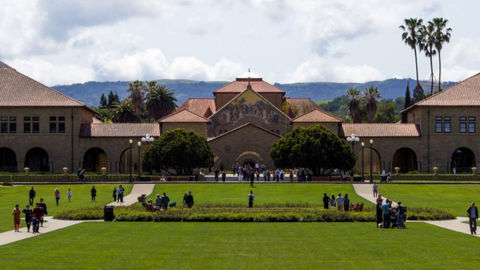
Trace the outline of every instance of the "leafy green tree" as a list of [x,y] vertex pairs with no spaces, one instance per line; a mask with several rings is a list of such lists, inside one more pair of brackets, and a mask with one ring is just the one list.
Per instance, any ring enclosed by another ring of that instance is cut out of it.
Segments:
[[115,92],[110,91],[108,95],[107,107],[109,108],[113,108],[114,105],[120,103],[120,99],[117,93]]
[[361,105],[360,96],[360,91],[355,88],[350,88],[347,92],[346,96],[348,109],[350,117],[352,118],[352,122],[357,123],[361,122],[360,113],[360,103]]
[[417,51],[417,47],[420,43],[421,35],[421,30],[423,23],[423,19],[412,18],[404,19],[405,25],[398,26],[402,31],[402,39],[410,48],[414,50],[415,61],[416,73],[416,83],[418,87],[420,85],[419,81],[418,64]]
[[348,170],[352,169],[355,163],[355,157],[350,146],[346,140],[342,139],[321,125],[317,124],[306,128],[302,127],[295,128],[273,144],[270,150],[270,154],[276,167],[283,168],[307,168],[311,170],[314,175],[322,175],[331,173],[335,169]]
[[131,93],[130,94],[130,98],[134,108],[134,112],[136,116],[136,117],[140,119],[142,115],[144,103],[144,95],[146,91],[146,87],[144,83],[144,82],[137,80],[136,81],[130,82],[128,86],[127,92]]
[[433,56],[437,54],[435,47],[435,38],[434,31],[435,33],[435,28],[434,24],[430,21],[426,26],[424,24],[421,28],[421,37],[419,45],[420,49],[421,50],[425,52],[425,57],[426,55],[429,59],[430,64],[430,68],[431,90],[430,95],[433,95],[434,80],[433,61]]
[[134,108],[131,99],[126,98],[123,102],[122,102],[118,104],[114,104],[113,107],[113,121],[116,122],[125,122],[129,123],[138,122],[139,118],[135,115]]
[[214,155],[207,142],[206,138],[193,131],[182,129],[169,130],[163,134],[151,144],[147,146],[143,152],[142,161],[142,166],[145,171],[165,171],[170,174],[185,175],[192,175],[194,168],[205,168],[213,166],[214,160]]
[[375,116],[377,109],[377,100],[381,98],[381,95],[377,87],[367,87],[364,91],[365,107],[365,111],[368,118],[370,122],[372,122]]
[[449,43],[450,41],[451,33],[449,33],[453,30],[450,28],[446,28],[446,27],[448,20],[447,20],[443,18],[434,18],[432,21],[433,24],[435,29],[434,34],[436,51],[438,52],[439,73],[438,80],[438,90],[440,91],[442,90],[441,85],[441,52],[444,43]]
[[376,113],[375,122],[380,123],[393,123],[397,121],[398,119],[397,115],[395,112],[395,105],[393,102],[389,102],[384,104],[380,104],[378,108],[378,112]]
[[101,108],[103,109],[107,107],[108,103],[106,98],[104,94],[102,92],[102,95],[101,95],[99,103],[100,107]]
[[146,107],[148,114],[151,119],[158,119],[167,115],[174,111],[176,107],[175,102],[178,100],[174,97],[174,93],[169,90],[164,86],[158,85],[156,81],[147,81],[147,86]]

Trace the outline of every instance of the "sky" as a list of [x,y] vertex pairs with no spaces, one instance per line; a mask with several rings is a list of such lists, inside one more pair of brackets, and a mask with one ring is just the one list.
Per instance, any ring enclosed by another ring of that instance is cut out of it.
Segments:
[[[435,17],[443,17],[449,20],[448,25],[453,29],[450,43],[445,45],[442,51],[442,80],[459,81],[480,71],[480,30],[478,16],[480,1],[364,0],[195,0],[155,0],[81,0],[77,1],[57,0],[0,0],[0,60],[21,72],[49,86],[96,81],[179,79],[231,81],[249,69],[271,83],[316,82],[362,82],[392,78],[413,78],[415,74],[413,51],[402,42],[400,26],[405,18],[417,17],[428,21]],[[420,80],[430,78],[429,59],[420,53],[419,58]],[[435,76],[438,77],[438,62],[435,56],[434,63]]]

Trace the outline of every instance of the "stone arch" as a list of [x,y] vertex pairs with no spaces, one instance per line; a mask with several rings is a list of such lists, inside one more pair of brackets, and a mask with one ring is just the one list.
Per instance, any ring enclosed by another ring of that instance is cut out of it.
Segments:
[[1,147],[0,150],[0,171],[6,171],[13,172],[17,171],[17,163],[16,156],[15,152],[11,149],[6,147]]
[[46,172],[50,171],[49,158],[49,156],[47,152],[42,148],[38,147],[34,147],[29,150],[26,154],[25,159],[24,166],[30,168],[30,171],[42,171]]
[[242,153],[236,158],[236,163],[237,163],[243,166],[246,164],[250,165],[253,169],[254,168],[255,164],[263,164],[263,158],[257,152],[253,151],[246,151]]
[[393,168],[398,167],[400,168],[400,173],[405,173],[411,171],[417,171],[418,169],[418,165],[416,153],[410,148],[406,147],[402,147],[397,150],[394,154],[393,159]]
[[109,166],[107,156],[104,150],[98,147],[92,147],[85,152],[83,160],[83,167],[84,167],[86,171],[93,172],[100,172],[102,167],[106,167],[108,170]]
[[471,172],[471,168],[475,166],[476,163],[475,156],[472,150],[466,147],[460,147],[455,150],[452,154],[451,161],[451,169],[456,168],[457,173],[458,172]]
[[[364,157],[363,166],[363,171],[366,178],[369,175],[370,171],[370,152],[373,152],[372,153],[372,172],[375,173],[380,173],[382,169],[381,157],[380,156],[379,152],[374,148],[373,147],[371,151],[370,147],[365,147],[363,157]],[[357,155],[357,159],[354,168],[355,173],[361,174],[362,172],[362,154],[361,150],[359,151]]]

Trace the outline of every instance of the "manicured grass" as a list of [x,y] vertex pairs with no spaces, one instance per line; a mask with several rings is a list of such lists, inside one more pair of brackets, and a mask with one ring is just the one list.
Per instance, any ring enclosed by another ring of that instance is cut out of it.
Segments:
[[480,204],[480,185],[411,185],[403,184],[399,185],[391,184],[383,184],[379,186],[379,193],[395,201],[400,201],[407,206],[424,207],[430,207],[448,209],[454,210],[458,216],[466,216],[466,211],[473,200]]
[[362,202],[368,205],[370,203],[356,194],[351,184],[263,184],[257,183],[254,188],[250,188],[249,184],[157,184],[150,198],[154,198],[158,194],[162,195],[165,191],[172,201],[176,201],[178,204],[182,204],[184,194],[191,190],[196,204],[211,203],[232,203],[248,205],[248,193],[252,190],[255,195],[255,204],[258,205],[269,203],[311,203],[317,205],[323,205],[322,201],[323,193],[326,192],[328,196],[342,194],[342,196],[347,193],[351,202]]
[[[113,201],[112,192],[114,187],[118,187],[118,185],[108,184],[101,184],[95,185],[97,191],[96,202],[91,202],[91,195],[90,191],[93,185],[38,185],[34,186],[36,193],[35,202],[38,202],[42,197],[47,205],[48,215],[50,216],[54,214],[59,210],[67,210],[87,207],[100,206]],[[2,231],[13,230],[13,222],[12,211],[16,203],[18,204],[22,210],[28,203],[28,193],[32,186],[16,186],[10,187],[4,186],[0,186],[0,232]],[[61,193],[61,197],[58,208],[56,205],[54,194],[54,188],[58,188]],[[69,187],[72,191],[72,202],[68,203],[67,192]],[[132,185],[122,185],[126,190],[126,195],[130,192]],[[21,225],[24,225],[23,220]]]
[[[0,259],[3,269],[37,269],[41,266],[51,269],[231,269],[408,269],[478,269],[480,241],[476,238],[422,223],[407,224],[407,230],[388,230],[376,229],[374,224],[355,223],[160,223],[86,223],[0,247]],[[26,259],[26,252],[41,249],[41,256],[30,256]]]

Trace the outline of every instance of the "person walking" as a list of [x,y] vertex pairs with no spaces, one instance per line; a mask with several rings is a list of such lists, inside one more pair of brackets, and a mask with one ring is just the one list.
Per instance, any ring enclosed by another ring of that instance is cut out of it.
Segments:
[[165,192],[163,192],[163,196],[161,198],[161,205],[163,209],[163,210],[167,210],[168,209],[168,205],[170,200],[168,196],[167,196]]
[[214,173],[215,182],[218,182],[219,178],[219,171],[217,168]]
[[91,193],[91,201],[94,202],[95,202],[97,191],[95,187],[96,186],[92,186]]
[[55,187],[55,191],[54,193],[57,207],[59,204],[60,196],[60,192],[57,187],[56,189]]
[[469,218],[469,223],[470,231],[472,235],[474,234],[476,235],[477,222],[478,216],[478,208],[476,207],[474,202],[473,201],[471,205],[467,210],[467,215]]
[[374,183],[373,186],[373,196],[375,199],[378,195],[378,187],[377,183]]
[[192,208],[192,207],[194,204],[194,199],[192,194],[190,190],[189,192],[186,199],[186,203],[188,208]]
[[117,202],[117,191],[116,187],[114,187],[112,197],[113,197],[113,201],[116,202]]
[[69,188],[67,192],[68,201],[70,204],[72,196],[72,192],[70,188]]
[[31,210],[28,204],[27,204],[25,209],[22,210],[22,211],[25,215],[25,220],[27,228],[27,232],[30,232],[30,228],[32,220],[32,215],[33,213],[32,208]]
[[382,206],[383,200],[381,196],[382,195],[378,195],[376,202],[376,224],[379,228],[383,221],[383,217]]
[[12,212],[14,224],[15,232],[19,232],[19,230],[21,219],[21,209],[20,209],[18,204],[16,204],[15,207]]
[[123,203],[124,191],[124,189],[122,185],[120,185],[117,191],[118,193],[118,201],[121,203]]
[[224,170],[222,173],[222,181],[225,182],[226,178],[226,173]]
[[32,230],[34,234],[37,233],[39,233],[39,224],[43,219],[44,214],[44,210],[41,206],[40,203],[37,203],[35,208],[33,210],[32,222],[33,226]]
[[342,194],[338,194],[338,198],[337,196],[336,201],[337,210],[339,211],[343,211],[344,203],[344,198],[340,195]]
[[329,202],[330,200],[326,193],[324,193],[323,200],[324,209],[328,209],[329,207]]
[[251,208],[253,207],[254,200],[255,196],[252,190],[251,190],[249,195],[248,196],[248,207]]
[[397,207],[397,227],[398,229],[403,228],[405,228],[404,221],[405,220],[406,208],[404,207],[403,206],[401,202],[399,200]]
[[33,185],[29,191],[29,204],[32,206],[34,202],[34,199],[36,195],[36,190],[35,192]]
[[48,215],[47,206],[43,199],[44,198],[40,198],[40,201],[39,206],[42,208],[42,212],[40,217],[38,221],[40,222],[40,226],[43,227],[44,217],[46,215]]
[[349,211],[350,203],[350,201],[348,197],[348,194],[345,194],[344,199],[344,204],[343,202],[344,207],[344,211]]
[[254,176],[253,171],[250,176],[250,180],[249,178],[250,182],[250,187],[254,187]]
[[330,199],[330,208],[335,208],[336,206],[335,199],[335,195],[334,197],[333,193]]
[[161,209],[162,203],[161,199],[162,200],[159,194],[157,194],[156,196],[155,207],[156,205],[157,209]]
[[390,226],[390,202],[387,198],[386,201],[382,206],[383,222],[383,228],[389,228]]

